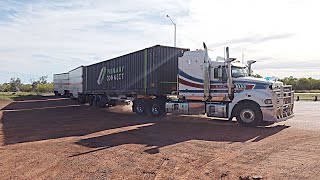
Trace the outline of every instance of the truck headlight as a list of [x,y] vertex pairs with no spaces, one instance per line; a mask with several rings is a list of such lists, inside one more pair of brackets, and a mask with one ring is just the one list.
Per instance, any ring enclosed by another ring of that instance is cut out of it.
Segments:
[[265,99],[264,102],[266,104],[272,104],[272,100],[270,99]]

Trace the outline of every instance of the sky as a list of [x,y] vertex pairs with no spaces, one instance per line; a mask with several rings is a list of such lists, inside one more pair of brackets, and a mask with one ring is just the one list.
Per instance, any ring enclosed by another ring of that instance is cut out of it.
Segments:
[[290,76],[299,77],[311,77],[320,79],[320,34],[320,26],[318,22],[320,2],[316,0],[223,0],[123,0],[73,0],[68,1],[62,0],[0,0],[0,83],[9,81],[11,77],[20,77],[24,83],[29,83],[31,78],[37,80],[40,76],[48,75],[48,80],[52,82],[52,74],[66,72],[81,65],[88,65],[141,49],[159,44],[173,47],[174,27],[171,22],[166,16],[168,14],[177,25],[177,46],[193,50],[202,48],[202,41],[215,52],[223,52],[224,47],[229,46],[231,56],[245,61],[253,59],[257,61],[253,66],[254,71],[264,76],[276,76],[281,78]]

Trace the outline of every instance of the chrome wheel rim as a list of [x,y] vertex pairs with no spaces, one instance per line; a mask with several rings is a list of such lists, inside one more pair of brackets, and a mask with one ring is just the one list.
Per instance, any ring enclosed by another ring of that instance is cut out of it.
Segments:
[[144,109],[142,105],[140,104],[139,103],[136,109],[137,112],[139,113],[143,113],[144,111]]
[[159,115],[159,111],[157,106],[152,106],[151,110],[153,114],[157,115],[158,113]]
[[244,122],[249,123],[253,122],[255,119],[255,112],[254,114],[253,110],[249,109],[243,109],[240,113],[240,117]]

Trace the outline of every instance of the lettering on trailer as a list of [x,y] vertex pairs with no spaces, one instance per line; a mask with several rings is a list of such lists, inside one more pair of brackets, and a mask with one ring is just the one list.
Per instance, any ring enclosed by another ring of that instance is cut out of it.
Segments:
[[108,81],[112,81],[123,80],[124,78],[124,66],[120,66],[116,67],[110,68],[105,67],[101,68],[101,70],[97,80],[97,82],[100,86],[102,84],[105,79],[108,83]]

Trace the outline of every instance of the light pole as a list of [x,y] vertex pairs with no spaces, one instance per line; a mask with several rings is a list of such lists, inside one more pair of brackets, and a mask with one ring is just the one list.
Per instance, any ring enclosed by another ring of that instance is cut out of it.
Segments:
[[167,16],[171,21],[174,26],[174,47],[176,47],[176,23],[174,23],[174,22],[170,17],[168,14]]

